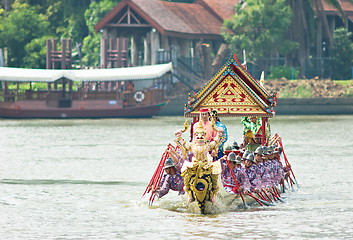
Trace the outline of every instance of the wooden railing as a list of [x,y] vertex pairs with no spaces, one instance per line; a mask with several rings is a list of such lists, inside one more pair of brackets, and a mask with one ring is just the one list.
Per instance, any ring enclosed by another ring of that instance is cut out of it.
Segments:
[[29,101],[34,100],[40,100],[45,101],[47,106],[54,107],[60,107],[60,104],[64,101],[68,102],[74,100],[116,100],[119,104],[123,104],[124,106],[145,105],[149,105],[156,104],[164,102],[164,89],[147,89],[145,90],[137,91],[143,93],[143,97],[142,101],[138,101],[135,95],[136,91],[111,92],[71,92],[51,91],[34,91],[26,90],[24,91],[8,90],[6,94],[2,91],[0,91],[0,101],[11,102],[18,100],[25,100]]

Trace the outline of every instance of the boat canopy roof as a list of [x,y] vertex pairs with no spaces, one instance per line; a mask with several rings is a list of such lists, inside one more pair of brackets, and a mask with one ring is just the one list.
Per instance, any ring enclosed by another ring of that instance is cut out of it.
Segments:
[[189,98],[184,110],[184,117],[198,117],[202,109],[207,108],[208,111],[215,110],[217,111],[218,115],[228,117],[242,117],[247,116],[268,117],[272,117],[276,114],[273,108],[276,104],[277,100],[276,93],[270,95],[261,84],[250,75],[244,66],[240,64],[234,53],[229,59],[205,86],[198,92],[194,94],[189,94]]
[[119,81],[132,80],[130,81],[143,80],[156,79],[173,70],[172,64],[171,62],[166,64],[151,65],[145,66],[121,68],[94,69],[80,70],[39,69],[12,68],[10,67],[0,67],[0,81],[23,82],[41,82],[50,83],[60,79],[65,78],[73,81],[92,82]]

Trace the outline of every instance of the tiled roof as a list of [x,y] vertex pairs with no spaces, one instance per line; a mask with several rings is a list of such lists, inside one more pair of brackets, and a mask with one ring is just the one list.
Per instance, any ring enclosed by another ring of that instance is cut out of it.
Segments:
[[234,6],[240,1],[238,0],[196,0],[195,3],[198,3],[202,5],[204,3],[210,7],[214,12],[224,20],[226,19],[230,19],[235,12],[234,10]]
[[209,12],[206,8],[199,4],[178,3],[155,0],[123,0],[113,9],[95,26],[95,30],[98,31],[112,21],[113,21],[115,16],[127,5],[131,7],[138,14],[159,31],[163,34],[168,35],[175,33],[190,34],[209,36],[215,38],[220,38],[220,30],[222,26],[222,22]]
[[[178,31],[187,33],[206,34],[215,34],[220,35],[220,30],[222,26],[222,22],[218,21],[216,17],[211,14],[202,6],[198,4],[177,3],[171,2],[161,2],[161,4],[165,6],[166,9],[176,15],[178,19],[177,22],[170,22],[164,26],[166,30],[175,31],[174,29],[178,29]],[[178,28],[179,23],[183,23],[189,27],[182,29]],[[165,18],[160,18],[161,21],[165,22]]]
[[[352,15],[353,13],[353,4],[347,1],[342,0],[341,2],[340,0],[341,7],[344,12],[348,15]],[[323,7],[327,15],[328,14],[332,13],[331,14],[337,15],[339,14],[337,10],[334,6],[327,3],[326,1],[322,0],[323,4]]]

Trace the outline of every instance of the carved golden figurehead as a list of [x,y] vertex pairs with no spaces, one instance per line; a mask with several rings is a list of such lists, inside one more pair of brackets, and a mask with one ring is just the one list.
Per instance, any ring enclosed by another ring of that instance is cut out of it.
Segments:
[[203,125],[201,121],[196,122],[198,123],[194,123],[196,124],[195,135],[195,143],[198,144],[202,145],[206,143],[206,130],[205,130]]

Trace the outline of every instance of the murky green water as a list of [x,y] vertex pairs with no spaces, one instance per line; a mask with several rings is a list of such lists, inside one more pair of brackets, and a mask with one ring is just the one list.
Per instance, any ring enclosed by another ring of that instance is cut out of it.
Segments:
[[[247,211],[233,212],[204,216],[187,213],[178,196],[172,193],[156,201],[154,206],[150,207],[140,198],[167,144],[173,141],[174,131],[183,127],[184,117],[158,117],[150,119],[54,120],[0,120],[0,239],[211,239],[346,239],[353,238],[353,231],[351,227],[353,212],[352,176],[353,172],[353,116],[280,116],[270,121],[272,133],[278,133],[282,136],[286,154],[291,164],[301,187],[301,191],[289,192],[283,196],[288,202],[271,207],[253,208]],[[239,119],[220,119],[227,124],[230,144],[235,140],[240,142],[242,130]]]

